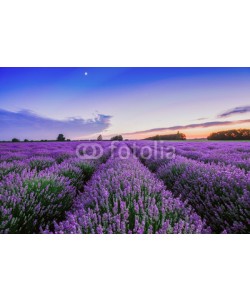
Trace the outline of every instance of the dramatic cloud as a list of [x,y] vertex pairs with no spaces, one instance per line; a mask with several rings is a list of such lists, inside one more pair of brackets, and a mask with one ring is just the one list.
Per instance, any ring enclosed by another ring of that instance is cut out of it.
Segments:
[[237,114],[241,114],[245,113],[250,112],[250,106],[244,106],[240,107],[236,107],[223,113],[217,116],[220,118],[222,118],[230,116]]
[[250,123],[250,119],[244,119],[246,120],[230,121],[218,121],[210,122],[195,124],[181,125],[169,127],[159,128],[155,128],[147,130],[134,132],[130,133],[124,133],[124,135],[135,135],[140,134],[153,133],[161,131],[173,130],[174,131],[186,129],[203,128],[213,127],[214,126],[237,125],[245,123]]
[[17,112],[13,112],[5,110],[0,109],[0,140],[9,140],[14,137],[21,139],[27,138],[35,140],[36,139],[55,139],[59,133],[63,133],[67,138],[77,138],[99,133],[105,130],[110,126],[110,122],[111,116],[99,114],[93,119],[71,118],[64,120],[57,120],[44,117],[38,115],[26,110],[24,110]]

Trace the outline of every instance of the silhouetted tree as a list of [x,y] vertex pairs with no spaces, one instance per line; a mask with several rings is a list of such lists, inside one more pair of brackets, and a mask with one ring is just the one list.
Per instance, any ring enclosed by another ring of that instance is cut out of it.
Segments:
[[65,138],[63,134],[59,134],[57,138],[57,141],[65,141]]
[[99,135],[97,139],[98,141],[102,141],[103,140],[102,135]]
[[118,135],[113,137],[112,136],[111,141],[123,141],[123,139],[122,135]]
[[13,137],[12,142],[20,142],[20,140],[16,138],[14,138]]
[[24,139],[24,142],[29,142],[29,140],[28,139]]

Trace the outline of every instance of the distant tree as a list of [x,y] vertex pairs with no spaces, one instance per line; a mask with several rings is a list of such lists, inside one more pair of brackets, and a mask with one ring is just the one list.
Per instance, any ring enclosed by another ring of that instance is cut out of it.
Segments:
[[63,134],[59,134],[57,138],[57,141],[65,141],[65,138]]
[[28,139],[24,139],[24,142],[29,142],[29,140]]
[[111,141],[123,141],[123,139],[122,135],[118,135],[113,137],[112,136]]
[[221,131],[212,133],[206,138],[209,140],[250,140],[250,130],[248,129],[232,129],[234,130]]
[[14,138],[13,137],[12,142],[20,142],[20,140],[16,138]]
[[72,141],[69,139],[67,139],[67,141]]
[[102,135],[99,135],[97,138],[98,141],[102,141],[103,140]]
[[186,140],[186,135],[182,133],[181,134],[178,130],[176,137],[177,140]]
[[147,140],[186,140],[186,135],[182,133],[181,134],[178,130],[177,134],[162,135],[158,135],[144,139]]

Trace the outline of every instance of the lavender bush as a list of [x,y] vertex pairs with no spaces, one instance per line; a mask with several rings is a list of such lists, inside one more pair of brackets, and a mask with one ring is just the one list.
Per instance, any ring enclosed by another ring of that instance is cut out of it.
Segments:
[[89,180],[93,173],[95,169],[95,167],[93,164],[85,162],[80,160],[75,160],[71,159],[67,161],[66,160],[60,164],[56,164],[46,170],[47,174],[55,174],[68,178],[70,181],[72,186],[74,186],[78,191],[82,191],[85,183]]
[[55,175],[38,174],[33,171],[25,171],[20,174],[16,173],[9,173],[0,183],[0,233],[38,233],[42,227],[52,228],[52,222],[55,220],[63,220],[65,213],[71,206],[76,192],[74,188],[70,185],[70,181],[64,177],[55,176]]
[[27,160],[27,162],[29,165],[30,169],[34,169],[39,172],[40,171],[45,169],[51,166],[55,163],[55,160],[53,158],[49,157],[42,157],[36,156],[38,157],[33,157]]
[[22,171],[29,168],[29,165],[27,163],[23,162],[19,161],[21,162],[16,163],[12,162],[4,162],[0,163],[0,180],[1,180],[10,173],[12,172],[20,174]]
[[223,231],[230,233],[250,233],[250,173],[245,173],[244,171],[233,166],[228,166],[213,164],[205,164],[201,162],[179,157],[175,160],[170,162],[166,165],[159,168],[157,173],[160,178],[164,180],[166,187],[173,191],[174,195],[179,196],[193,206],[198,214],[206,219],[214,232],[219,233]]

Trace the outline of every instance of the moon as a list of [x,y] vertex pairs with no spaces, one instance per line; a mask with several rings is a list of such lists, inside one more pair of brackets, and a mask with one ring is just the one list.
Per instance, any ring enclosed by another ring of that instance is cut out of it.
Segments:
[[84,75],[87,76],[88,74],[88,72],[85,72]]

